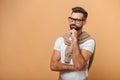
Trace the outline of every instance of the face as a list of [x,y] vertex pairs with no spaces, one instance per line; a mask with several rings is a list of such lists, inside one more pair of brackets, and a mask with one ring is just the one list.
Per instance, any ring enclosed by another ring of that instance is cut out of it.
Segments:
[[83,18],[83,14],[81,13],[73,13],[72,12],[71,17],[68,18],[70,23],[69,23],[71,31],[73,29],[74,29],[78,31],[82,29],[83,25],[85,24],[85,20]]

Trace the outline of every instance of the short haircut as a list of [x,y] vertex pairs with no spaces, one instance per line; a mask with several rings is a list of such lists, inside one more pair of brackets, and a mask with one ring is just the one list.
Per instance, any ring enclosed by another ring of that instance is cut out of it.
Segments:
[[72,8],[72,13],[82,13],[83,15],[84,20],[86,20],[88,15],[87,11],[81,7],[76,7]]

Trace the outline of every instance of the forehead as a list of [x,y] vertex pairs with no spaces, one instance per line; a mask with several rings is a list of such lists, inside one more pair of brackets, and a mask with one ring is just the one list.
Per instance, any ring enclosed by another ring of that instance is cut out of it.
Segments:
[[79,18],[79,19],[83,18],[83,14],[81,13],[72,13],[71,16],[73,18]]

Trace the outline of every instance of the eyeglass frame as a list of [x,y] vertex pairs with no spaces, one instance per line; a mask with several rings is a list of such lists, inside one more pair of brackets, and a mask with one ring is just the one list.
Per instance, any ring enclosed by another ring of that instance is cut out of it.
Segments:
[[71,22],[75,21],[75,23],[80,23],[81,21],[85,21],[85,19],[80,19],[69,17],[68,18],[69,22]]

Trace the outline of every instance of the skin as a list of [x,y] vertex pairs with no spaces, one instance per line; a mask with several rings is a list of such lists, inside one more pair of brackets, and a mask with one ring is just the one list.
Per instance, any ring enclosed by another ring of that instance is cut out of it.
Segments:
[[[61,56],[60,57],[60,52],[56,50],[53,50],[53,52],[50,63],[50,69],[53,71],[60,71],[58,72],[64,71],[62,72],[67,71],[79,71],[77,70],[81,71],[86,69],[87,65],[87,61],[88,61],[92,54],[92,53],[84,49],[80,50],[78,42],[78,37],[82,31],[82,29],[78,31],[75,30],[75,29],[71,29],[73,30],[70,30],[71,34],[71,38],[73,42],[73,52],[72,56],[73,64],[65,64],[60,62]],[[72,13],[71,16],[73,18],[82,19],[83,18],[83,14],[81,13]],[[69,24],[74,24],[80,27],[84,26],[86,22],[86,20],[84,21],[80,21],[79,23],[75,23],[75,21],[73,21]],[[74,26],[73,26],[71,27],[76,27]]]

